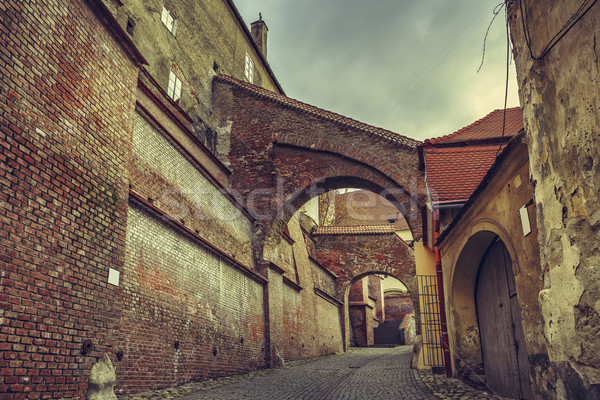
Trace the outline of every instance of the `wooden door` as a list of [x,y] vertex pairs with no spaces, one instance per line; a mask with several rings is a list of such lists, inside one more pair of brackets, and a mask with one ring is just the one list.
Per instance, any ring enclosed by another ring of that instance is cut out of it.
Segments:
[[480,266],[477,280],[476,295],[476,303],[486,383],[496,394],[516,399],[531,399],[531,393],[529,378],[529,368],[521,319],[520,307],[518,301],[510,256],[503,242],[497,237],[485,253]]

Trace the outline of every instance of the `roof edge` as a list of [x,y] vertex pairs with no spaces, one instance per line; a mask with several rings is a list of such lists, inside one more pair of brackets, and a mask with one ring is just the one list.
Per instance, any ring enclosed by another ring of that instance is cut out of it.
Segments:
[[228,5],[244,31],[245,34],[261,60],[261,61],[267,70],[268,74],[282,94],[286,95],[285,92],[277,79],[266,58],[256,43],[251,33],[241,15],[232,0],[226,0],[227,5]]
[[[416,151],[422,142],[383,128],[376,127],[351,118],[289,97],[284,94],[278,94],[262,87],[245,82],[228,75],[221,74],[217,74],[213,79],[219,82],[240,88],[253,95],[293,109],[302,112],[307,113],[330,122],[342,125],[348,128],[374,135],[388,141],[405,147]],[[329,116],[323,115],[316,112],[318,110],[323,111],[331,115]],[[350,123],[353,122],[361,126],[356,126]],[[284,96],[284,99],[279,97]]]
[[492,111],[483,117],[460,129],[450,134],[434,138],[426,139],[424,142],[425,145],[433,145],[442,143],[446,140],[453,138],[467,130],[475,126],[492,117],[492,115],[498,112],[503,112],[504,110],[509,111],[517,110],[522,108],[518,107],[510,107],[512,108],[500,109],[496,109]]
[[442,242],[446,239],[462,218],[478,199],[481,194],[488,186],[490,182],[506,159],[519,144],[523,142],[522,138],[526,135],[523,128],[519,133],[512,138],[496,159],[482,180],[468,200],[448,226],[439,236],[435,244],[438,248]]

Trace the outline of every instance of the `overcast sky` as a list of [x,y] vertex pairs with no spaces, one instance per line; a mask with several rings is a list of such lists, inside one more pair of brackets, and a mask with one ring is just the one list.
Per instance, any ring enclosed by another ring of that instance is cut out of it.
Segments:
[[[449,134],[503,106],[506,74],[506,36],[504,10],[498,15],[488,35],[484,64],[481,71],[476,73],[481,61],[484,37],[498,0],[234,0],[247,25],[257,19],[260,11],[268,27],[268,61],[288,96],[334,112],[420,140]],[[519,106],[514,64],[511,60],[508,107]]]

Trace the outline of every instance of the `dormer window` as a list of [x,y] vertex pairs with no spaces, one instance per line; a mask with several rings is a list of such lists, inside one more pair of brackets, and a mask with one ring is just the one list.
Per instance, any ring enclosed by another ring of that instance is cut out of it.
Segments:
[[167,93],[174,101],[178,101],[180,99],[181,95],[182,82],[176,75],[172,69],[170,72]]
[[248,54],[246,52],[245,59],[245,69],[244,74],[248,81],[248,82],[253,83],[254,67],[254,63]]
[[174,36],[176,36],[177,23],[177,19],[173,17],[169,10],[168,10],[163,6],[161,17],[162,22],[173,35]]

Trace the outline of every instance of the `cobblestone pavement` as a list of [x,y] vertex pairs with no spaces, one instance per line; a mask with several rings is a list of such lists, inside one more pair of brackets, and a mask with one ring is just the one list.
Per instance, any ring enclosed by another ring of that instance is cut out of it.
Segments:
[[305,362],[288,363],[286,367],[259,371],[247,374],[207,381],[187,384],[179,387],[118,398],[129,400],[163,399],[178,398],[182,400],[203,400],[272,399],[281,400],[294,399],[337,400],[356,399],[383,400],[396,399],[411,400],[434,399],[459,399],[496,400],[501,398],[476,390],[455,379],[447,379],[442,376],[409,369],[409,365],[412,349],[409,345],[395,348],[364,348],[354,349],[346,353],[325,357]]

